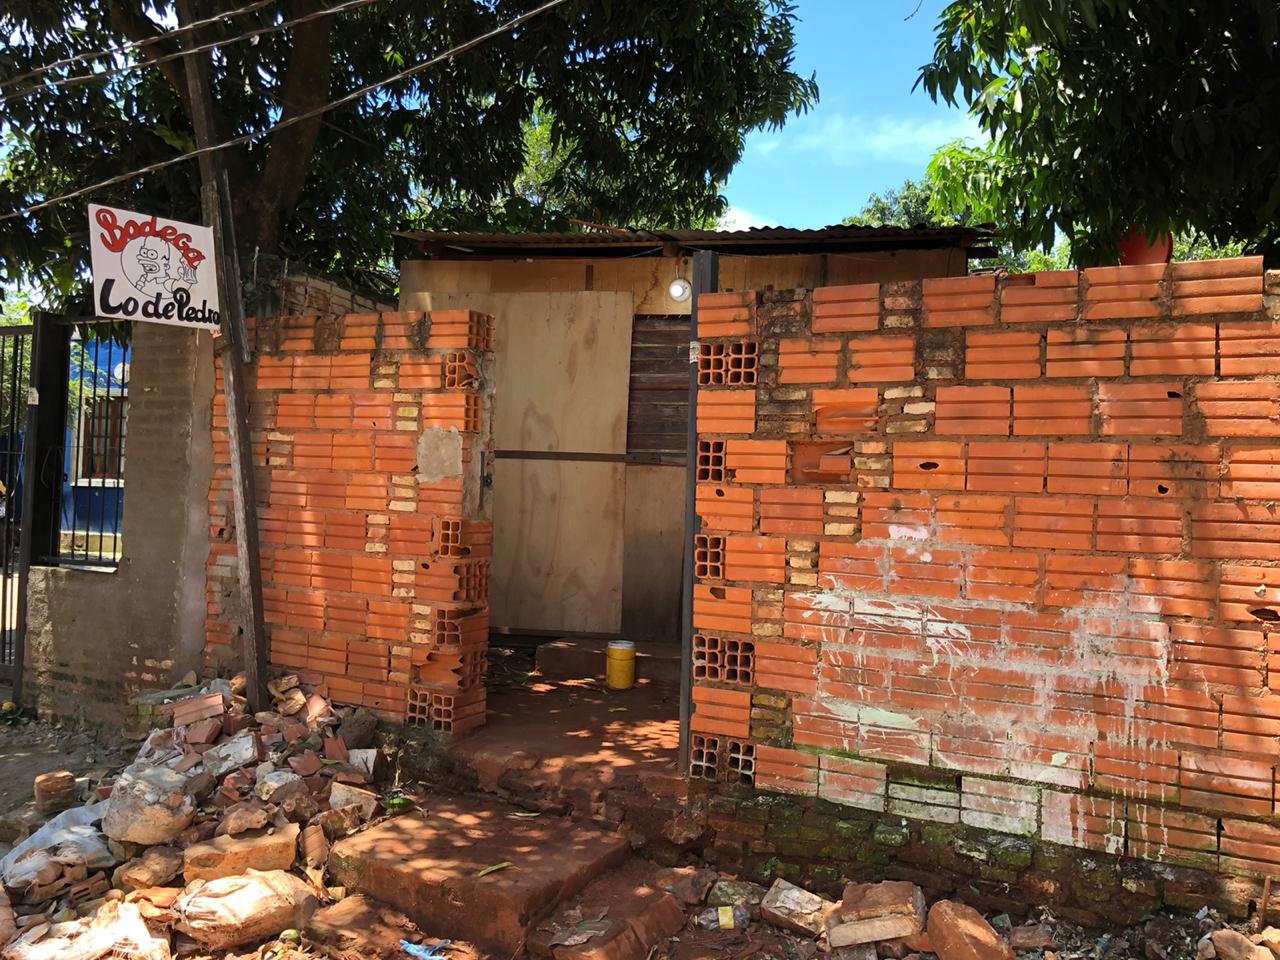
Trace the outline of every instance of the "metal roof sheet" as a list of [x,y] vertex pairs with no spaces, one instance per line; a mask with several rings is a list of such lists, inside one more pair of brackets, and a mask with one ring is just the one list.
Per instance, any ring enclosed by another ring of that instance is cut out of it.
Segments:
[[859,247],[885,249],[935,247],[990,248],[998,235],[990,226],[872,226],[856,225],[832,225],[820,228],[758,227],[741,230],[650,230],[624,229],[515,233],[432,231],[396,231],[396,235],[416,241],[421,247],[441,254],[456,253],[475,255],[504,252],[533,256],[559,251],[581,253],[594,248],[605,254],[628,249],[652,247],[659,251],[664,244],[715,249],[751,248],[753,252],[775,249]]

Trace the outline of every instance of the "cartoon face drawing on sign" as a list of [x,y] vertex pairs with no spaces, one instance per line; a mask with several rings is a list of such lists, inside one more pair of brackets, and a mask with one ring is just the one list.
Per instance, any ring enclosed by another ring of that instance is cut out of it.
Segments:
[[120,254],[122,270],[126,279],[140,294],[149,297],[159,293],[163,295],[172,293],[175,286],[189,287],[195,283],[195,270],[174,249],[168,242],[153,236],[142,236],[129,241]]
[[220,322],[212,234],[210,228],[90,204],[90,238],[97,314],[104,317],[187,325],[216,330]]

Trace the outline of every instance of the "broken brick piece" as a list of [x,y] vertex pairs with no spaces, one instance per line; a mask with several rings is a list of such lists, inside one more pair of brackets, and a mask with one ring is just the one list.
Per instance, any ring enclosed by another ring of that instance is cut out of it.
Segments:
[[290,823],[284,827],[250,831],[237,836],[223,835],[188,847],[184,852],[183,877],[188,884],[197,879],[209,880],[245,874],[250,869],[259,871],[288,870],[295,862],[299,831],[298,824]]
[[172,718],[174,727],[188,726],[199,721],[211,718],[220,717],[225,709],[225,701],[222,693],[216,692],[181,701],[173,705]]
[[841,905],[831,914],[828,924],[828,937],[831,947],[840,947],[900,938],[919,933],[925,926],[925,904],[923,894],[918,885],[905,881],[887,881],[874,884],[851,883],[846,886]]
[[302,830],[300,837],[300,852],[303,859],[317,866],[326,864],[329,853],[329,843],[322,825],[312,823]]
[[326,759],[333,760],[344,763],[349,760],[349,753],[347,745],[341,737],[334,736],[324,738],[324,754]]
[[964,904],[943,899],[932,906],[928,914],[928,930],[931,943],[940,960],[1013,960],[1014,954],[1011,948],[978,911]]
[[76,804],[76,778],[70,771],[62,770],[44,773],[36,776],[33,783],[35,808],[42,813],[49,813],[65,809]]
[[312,750],[307,750],[299,755],[288,758],[289,765],[295,773],[304,778],[313,776],[321,770],[323,765],[319,756]]
[[188,725],[185,732],[186,742],[191,745],[202,744],[212,744],[223,732],[223,719],[221,714],[196,721]]

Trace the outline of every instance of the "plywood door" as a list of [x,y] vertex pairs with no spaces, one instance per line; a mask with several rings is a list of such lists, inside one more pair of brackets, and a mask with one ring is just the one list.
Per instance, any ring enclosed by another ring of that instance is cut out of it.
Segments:
[[[491,582],[491,616],[495,627],[544,631],[615,633],[621,631],[624,530],[626,429],[633,299],[629,293],[582,292],[574,293],[481,293],[415,294],[414,309],[472,308],[495,316],[494,373],[494,447],[503,453],[494,470],[494,552]],[[617,462],[573,458],[580,455],[618,455]],[[522,453],[557,455],[553,459],[522,457]]]
[[617,462],[597,462],[503,459],[494,464],[495,546],[491,577],[491,617],[496,626],[551,632],[613,633],[621,631],[625,465]]

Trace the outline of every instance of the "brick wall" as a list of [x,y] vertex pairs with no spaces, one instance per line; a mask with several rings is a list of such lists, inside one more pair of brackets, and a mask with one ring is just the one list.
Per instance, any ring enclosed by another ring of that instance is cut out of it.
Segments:
[[[1280,682],[1271,673],[1280,633],[1280,361],[1280,276],[1265,289],[1261,259],[1234,260],[774,292],[704,295],[699,304],[700,364],[692,775],[920,823],[993,831],[1056,845],[1248,876],[1280,873],[1277,766],[1280,749]],[[747,857],[756,841],[729,828],[727,843]]]
[[[250,370],[252,434],[257,477],[266,624],[272,665],[324,683],[335,702],[368,706],[385,717],[454,734],[484,724],[484,676],[488,626],[488,572],[492,532],[487,491],[492,405],[486,389],[493,318],[468,311],[282,317],[254,325],[256,361]],[[239,614],[225,410],[218,367],[219,391],[213,403],[215,472],[209,498],[212,548],[208,566],[208,663],[214,670],[236,659]]]
[[205,611],[202,577],[209,546],[204,515],[211,467],[208,454],[209,400],[213,392],[210,336],[206,333],[141,322],[134,327],[127,451],[124,467],[123,555],[116,569],[105,572],[71,566],[30,568],[28,596],[24,699],[44,717],[78,720],[93,724],[119,725],[129,698],[143,689],[168,688],[187,671],[199,666],[205,639]]

